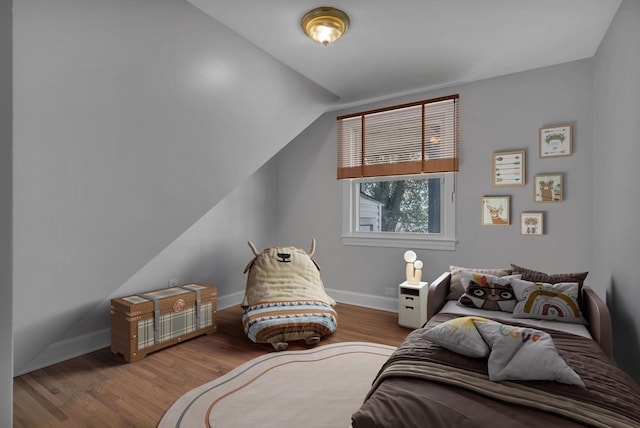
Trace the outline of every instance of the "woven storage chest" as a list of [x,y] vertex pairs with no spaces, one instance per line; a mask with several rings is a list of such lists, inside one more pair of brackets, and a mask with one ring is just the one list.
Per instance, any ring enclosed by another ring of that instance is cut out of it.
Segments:
[[202,334],[211,334],[216,332],[217,291],[216,287],[193,283],[115,299],[111,299],[111,352],[122,354],[126,362],[133,362],[143,358],[150,353]]

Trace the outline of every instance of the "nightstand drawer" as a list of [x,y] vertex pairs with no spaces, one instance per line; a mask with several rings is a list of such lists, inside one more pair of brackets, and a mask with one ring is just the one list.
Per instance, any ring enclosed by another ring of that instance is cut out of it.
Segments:
[[403,326],[414,328],[422,327],[426,321],[426,302],[428,285],[425,281],[415,285],[404,282],[399,285],[399,324]]

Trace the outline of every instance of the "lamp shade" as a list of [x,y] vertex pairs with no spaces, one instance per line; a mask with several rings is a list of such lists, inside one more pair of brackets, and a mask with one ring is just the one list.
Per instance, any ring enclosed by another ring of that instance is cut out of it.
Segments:
[[350,22],[348,15],[344,12],[338,9],[331,7],[318,7],[306,13],[301,20],[301,26],[304,32],[313,40],[326,46],[341,37],[348,29]]

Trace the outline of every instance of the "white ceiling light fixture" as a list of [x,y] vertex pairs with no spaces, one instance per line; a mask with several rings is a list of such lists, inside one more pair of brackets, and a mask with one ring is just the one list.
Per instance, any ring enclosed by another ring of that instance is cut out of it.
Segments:
[[304,32],[313,40],[326,46],[339,38],[346,33],[350,24],[349,16],[341,10],[331,7],[318,7],[306,13],[301,20],[301,26]]

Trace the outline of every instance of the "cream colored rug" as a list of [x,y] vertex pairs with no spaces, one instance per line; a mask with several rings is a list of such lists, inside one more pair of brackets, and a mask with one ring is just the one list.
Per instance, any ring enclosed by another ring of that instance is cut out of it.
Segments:
[[361,342],[347,342],[320,346],[308,350],[275,352],[264,355],[247,362],[221,377],[197,388],[184,395],[168,410],[158,426],[162,428],[171,427],[212,427],[216,428],[269,427],[315,427],[346,428],[350,426],[351,416],[360,407],[376,374],[395,348],[385,345]]

